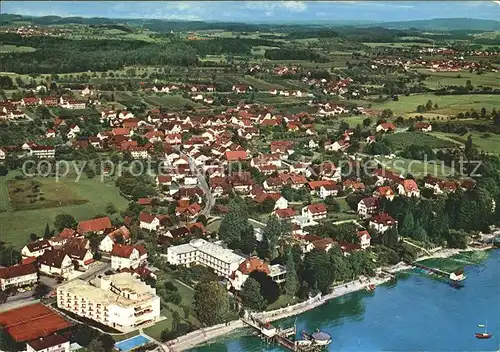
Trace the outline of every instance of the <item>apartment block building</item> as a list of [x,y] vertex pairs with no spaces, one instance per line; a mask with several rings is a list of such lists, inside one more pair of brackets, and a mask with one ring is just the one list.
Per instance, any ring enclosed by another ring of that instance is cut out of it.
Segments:
[[30,285],[36,283],[38,280],[38,271],[36,266],[33,262],[29,264],[20,264],[4,268],[0,268],[0,290],[4,291],[5,290],[11,287],[20,287]]
[[121,331],[128,331],[156,321],[160,315],[160,299],[156,294],[156,290],[138,279],[128,272],[123,272],[117,274],[99,277],[88,282],[81,280],[74,280],[57,288],[57,303],[58,307],[78,315],[95,321]]
[[230,250],[218,245],[202,239],[195,239],[186,244],[168,247],[167,252],[167,261],[173,265],[183,265],[188,267],[191,265],[202,265],[213,269],[219,276],[229,277],[246,258],[237,254]]

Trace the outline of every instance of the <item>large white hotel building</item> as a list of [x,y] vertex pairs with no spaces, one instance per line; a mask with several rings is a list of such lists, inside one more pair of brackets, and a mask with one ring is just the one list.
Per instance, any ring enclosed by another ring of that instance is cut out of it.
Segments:
[[227,249],[215,244],[202,239],[195,239],[186,244],[168,247],[167,252],[167,260],[169,264],[176,265],[183,265],[188,267],[191,265],[202,265],[212,268],[219,276],[229,277],[246,258],[235,253],[231,250]]
[[89,282],[81,280],[74,280],[57,288],[57,303],[58,307],[80,316],[93,320],[121,331],[126,331],[134,329],[142,325],[155,322],[160,315],[160,299],[156,294],[156,290],[128,273],[124,272],[112,275],[99,277]]

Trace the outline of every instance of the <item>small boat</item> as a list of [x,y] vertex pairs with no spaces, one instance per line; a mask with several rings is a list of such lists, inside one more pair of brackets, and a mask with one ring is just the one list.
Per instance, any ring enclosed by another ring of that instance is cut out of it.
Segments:
[[475,336],[477,339],[488,339],[492,337],[493,335],[490,333],[476,333]]
[[488,339],[492,337],[493,336],[492,334],[487,332],[487,321],[486,324],[478,324],[478,327],[484,327],[485,329],[485,331],[481,333],[475,333],[475,337],[478,339]]
[[365,287],[366,291],[371,292],[375,291],[376,286],[373,284],[371,284]]

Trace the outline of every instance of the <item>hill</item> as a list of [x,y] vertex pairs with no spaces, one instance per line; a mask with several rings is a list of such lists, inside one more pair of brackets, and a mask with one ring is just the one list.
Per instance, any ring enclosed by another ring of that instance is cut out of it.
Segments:
[[414,29],[451,31],[456,30],[466,30],[489,31],[495,31],[500,30],[500,21],[466,18],[435,18],[437,19],[394,22],[388,22],[380,23],[379,25],[386,28],[403,29],[416,28]]

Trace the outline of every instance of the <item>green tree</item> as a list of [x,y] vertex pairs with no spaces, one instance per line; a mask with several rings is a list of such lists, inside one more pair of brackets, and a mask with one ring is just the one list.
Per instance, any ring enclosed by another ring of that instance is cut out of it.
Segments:
[[248,211],[244,202],[241,198],[234,198],[230,200],[228,205],[229,209],[228,213],[224,217],[221,223],[219,230],[219,238],[228,244],[228,245],[235,242],[239,242],[241,239],[241,234],[248,226]]
[[411,210],[408,210],[404,216],[403,219],[400,230],[400,233],[404,236],[411,236],[413,232],[415,227],[415,223],[413,213]]
[[263,231],[263,241],[267,241],[269,251],[267,256],[272,260],[278,256],[278,249],[277,251],[279,239],[283,232],[283,228],[282,223],[276,216],[270,216]]
[[325,198],[324,201],[327,206],[329,212],[340,212],[341,208],[339,203],[334,197],[330,195]]
[[363,125],[364,127],[368,127],[371,126],[372,122],[373,121],[369,118],[365,118],[363,121]]
[[115,344],[115,341],[111,335],[107,334],[102,334],[99,338],[98,340],[100,341],[105,351],[111,351],[113,348]]
[[286,294],[293,297],[297,293],[299,286],[298,278],[294,258],[292,254],[291,249],[288,253],[286,264],[286,270],[287,270],[285,283],[283,289]]
[[65,228],[74,228],[77,224],[75,219],[72,215],[68,214],[58,214],[55,218],[54,222],[54,226],[59,233],[61,231]]
[[257,310],[259,311],[264,309],[267,305],[266,301],[262,296],[260,292],[261,290],[261,286],[258,281],[251,277],[248,277],[242,287],[241,294],[242,301],[244,306],[249,308],[253,310]]
[[305,254],[304,262],[304,274],[303,278],[308,284],[310,288],[321,291],[323,293],[327,293],[329,288],[333,282],[333,272],[331,267],[328,252],[315,249]]
[[254,228],[250,225],[241,233],[240,248],[243,253],[248,255],[252,254],[255,249],[257,241],[255,234]]
[[431,100],[428,100],[425,106],[426,111],[428,111],[432,110],[432,107],[433,105]]
[[109,202],[108,204],[107,202],[106,209],[106,213],[110,215],[115,214],[117,211],[117,209],[114,204]]
[[48,239],[48,238],[52,237],[52,234],[49,227],[49,224],[47,223],[45,228],[44,231],[43,237],[44,239]]
[[205,325],[209,326],[222,323],[227,320],[229,311],[229,302],[226,290],[217,282],[200,282],[195,286],[194,302],[194,306],[197,317]]
[[87,350],[94,352],[106,352],[106,351],[103,346],[103,344],[99,339],[95,339],[90,342],[91,343],[87,346]]

